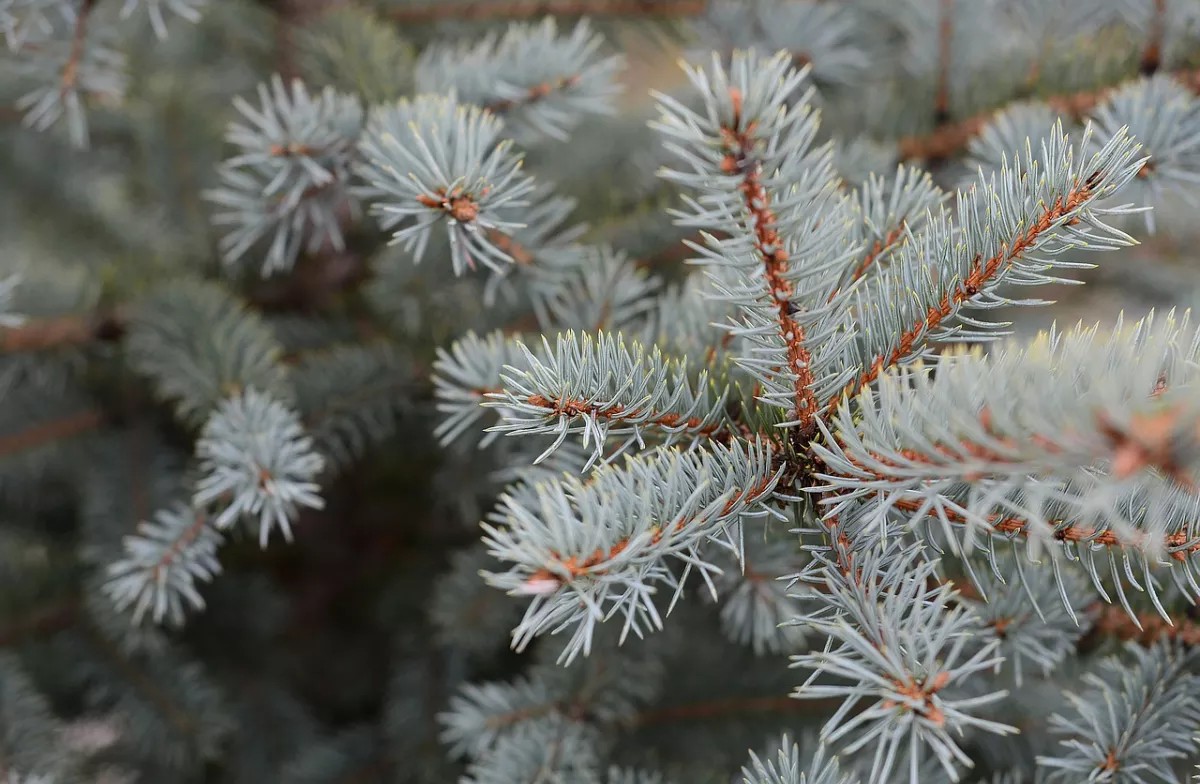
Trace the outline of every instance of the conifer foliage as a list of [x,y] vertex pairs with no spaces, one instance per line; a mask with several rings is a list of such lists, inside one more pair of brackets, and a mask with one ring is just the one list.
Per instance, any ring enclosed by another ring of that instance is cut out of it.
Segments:
[[[1186,306],[1198,279],[1187,242],[1174,260],[1167,244],[1190,235],[1200,183],[1200,3],[1187,0],[734,0],[518,4],[500,0],[329,2],[217,0],[0,0],[5,43],[0,328],[0,772],[11,782],[379,782],[522,784],[1187,781],[1200,757],[1200,403],[1200,331]],[[1121,274],[1161,292],[1161,307],[1037,331],[1021,325],[1070,286]],[[648,42],[680,51],[680,80],[629,86],[627,60]]]

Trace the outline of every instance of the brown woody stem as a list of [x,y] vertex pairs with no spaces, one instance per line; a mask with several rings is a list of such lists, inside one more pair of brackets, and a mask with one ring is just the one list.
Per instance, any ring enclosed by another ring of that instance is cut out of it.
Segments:
[[1162,55],[1162,46],[1166,18],[1166,0],[1154,0],[1153,14],[1150,23],[1147,40],[1140,62],[1140,74],[1148,76],[1156,73],[1161,65]]
[[[1125,541],[1110,530],[1099,533],[1094,529],[1079,525],[1068,525],[1057,528],[1053,535],[1056,540],[1064,542],[1082,542],[1109,547],[1124,548],[1137,545],[1137,542]],[[1022,518],[1013,516],[994,515],[988,521],[991,529],[999,533],[1021,536],[1029,536],[1029,521]],[[1188,533],[1178,533],[1165,536],[1162,544],[1169,549],[1180,548],[1169,554],[1172,559],[1181,561],[1186,559],[1188,555],[1200,550],[1200,542],[1192,542]],[[895,503],[895,508],[906,511],[915,512],[922,508],[922,504],[914,500],[900,500]],[[951,510],[945,510],[946,519],[952,523],[965,525],[968,521],[960,514]],[[1051,526],[1061,525],[1060,521],[1048,521]]]
[[[852,281],[857,281],[867,274],[871,267],[904,237],[907,226],[906,220],[902,220],[881,239],[876,240],[859,261],[852,272]],[[840,289],[832,292],[826,302],[832,302],[840,292]]]
[[98,411],[84,411],[76,415],[38,424],[7,436],[0,436],[0,456],[8,456],[18,452],[38,447],[48,443],[66,439],[100,426],[104,421],[104,415]]
[[[566,558],[556,557],[557,565],[573,578],[587,573],[600,574],[603,570],[596,570],[597,566],[618,556],[628,545],[628,538],[619,541],[608,550],[598,549],[588,556],[582,559],[578,556],[571,556]],[[775,477],[771,475],[753,487],[745,489],[731,497],[726,503],[719,516],[727,515],[742,498],[757,496],[766,490]],[[529,582],[550,582],[562,584],[565,579],[547,568],[537,572],[529,577]],[[694,518],[686,517],[679,520],[675,525],[675,530],[683,530]],[[663,530],[656,528],[651,538],[651,543],[656,543],[661,540]]]
[[[956,122],[941,124],[928,134],[903,137],[896,143],[901,159],[910,160],[919,159],[936,161],[949,159],[959,153],[993,121],[999,110],[993,110],[974,115]],[[1057,113],[1070,117],[1077,118],[1084,117],[1124,85],[1117,85],[1096,90],[1053,96],[1044,99]],[[1193,92],[1200,92],[1200,69],[1175,72],[1174,78]]]
[[28,613],[0,626],[0,647],[8,647],[16,645],[28,639],[35,638],[61,631],[67,628],[77,619],[80,605],[76,598],[69,598],[39,606]]
[[937,84],[935,92],[934,121],[936,126],[941,126],[950,120],[950,72],[952,68],[952,48],[954,28],[954,0],[941,0],[939,12],[938,59]]
[[577,85],[580,79],[579,75],[571,75],[536,85],[528,89],[524,95],[516,99],[497,100],[487,104],[486,109],[498,114],[509,111],[516,107],[536,103],[543,100],[553,93],[571,88]]
[[75,23],[70,53],[62,71],[60,82],[60,94],[64,95],[74,89],[78,80],[78,69],[82,61],[86,36],[88,18],[95,4],[95,0],[82,0]]
[[724,157],[720,166],[726,174],[742,173],[741,190],[746,211],[752,215],[756,249],[764,266],[767,292],[776,310],[780,334],[786,347],[788,369],[794,376],[795,415],[801,433],[810,433],[814,429],[818,406],[814,389],[814,378],[811,367],[811,355],[805,344],[805,329],[794,319],[791,300],[793,285],[786,277],[789,270],[789,257],[777,229],[777,217],[771,208],[772,196],[763,184],[761,163],[752,159],[750,154],[757,141],[752,135],[756,124],[752,122],[743,130],[738,130],[741,124],[742,94],[735,88],[731,88],[730,95],[735,115],[730,126],[722,129]]
[[73,315],[50,319],[29,320],[19,326],[0,330],[0,353],[7,354],[58,349],[83,345],[96,341],[112,340],[120,337],[125,327],[125,319],[122,313],[112,312],[95,317],[85,317]]
[[1124,642],[1132,641],[1144,646],[1149,646],[1162,639],[1175,640],[1187,646],[1200,646],[1200,623],[1186,618],[1174,618],[1170,624],[1157,614],[1141,613],[1134,620],[1122,608],[1101,603],[1097,603],[1094,608],[1098,615],[1094,629],[1095,633],[1115,638]]

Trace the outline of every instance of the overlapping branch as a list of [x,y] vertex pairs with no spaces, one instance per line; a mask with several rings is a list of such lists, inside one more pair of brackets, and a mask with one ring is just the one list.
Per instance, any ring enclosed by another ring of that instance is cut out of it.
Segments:
[[926,225],[932,214],[943,212],[948,195],[935,185],[930,175],[919,168],[900,165],[890,182],[875,173],[871,174],[861,188],[850,196],[855,206],[854,239],[862,247],[843,274],[841,284],[827,299],[831,303],[843,291],[867,275],[874,274],[907,239],[909,235],[918,232]]
[[[1184,394],[1200,344],[1186,322],[1167,317],[1162,324],[1148,318],[1127,331],[1122,325],[1105,341],[1095,329],[1045,335],[1026,350],[1011,348],[988,357],[958,352],[939,362],[935,374],[922,367],[882,378],[877,392],[861,395],[852,415],[847,404],[840,408],[828,440],[814,447],[824,466],[819,474],[829,510],[835,511],[875,493],[883,493],[877,515],[898,513],[909,521],[941,524],[955,549],[982,549],[993,559],[986,534],[1028,540],[1034,553],[1053,543],[1065,545],[1072,557],[1082,562],[1103,594],[1098,568],[1117,568],[1104,554],[1116,549],[1129,570],[1136,564],[1148,575],[1141,583],[1165,618],[1148,571],[1158,563],[1180,568],[1178,576],[1193,574],[1200,542],[1200,496],[1195,492],[1196,455],[1200,453],[1200,420]],[[1119,597],[1131,613],[1118,578]],[[1185,590],[1194,578],[1176,579]]]
[[[999,690],[968,697],[958,685],[999,664],[997,639],[982,645],[967,645],[977,632],[978,621],[966,607],[952,605],[953,587],[930,580],[936,567],[916,548],[908,547],[892,558],[877,548],[864,553],[862,564],[869,573],[885,577],[879,580],[844,579],[836,570],[823,571],[828,595],[822,597],[822,608],[799,619],[831,638],[824,649],[793,656],[793,664],[812,673],[793,695],[801,699],[840,697],[846,700],[824,727],[823,740],[843,743],[844,754],[873,749],[869,781],[890,781],[901,751],[928,750],[948,772],[957,764],[970,764],[969,758],[953,737],[968,728],[1004,735],[1016,729],[979,716],[977,708],[1001,700],[1007,693]],[[860,702],[868,703],[860,713],[853,710]]]
[[698,571],[707,583],[714,568],[699,552],[707,544],[738,549],[726,529],[744,515],[766,514],[759,506],[769,498],[780,473],[773,469],[769,447],[762,441],[746,446],[737,441],[727,447],[712,443],[709,449],[688,452],[666,449],[628,459],[624,465],[599,467],[586,483],[572,476],[545,482],[527,492],[503,495],[496,523],[483,524],[490,553],[511,565],[506,572],[484,575],[493,585],[534,599],[514,634],[514,644],[521,649],[534,637],[552,629],[571,629],[571,637],[561,656],[565,662],[589,650],[595,625],[615,616],[623,616],[622,638],[630,632],[640,635],[663,624],[654,596],[656,583],[673,589],[676,601],[685,583],[671,570],[669,561],[678,559]]
[[[927,353],[926,342],[950,337],[984,339],[999,326],[959,315],[964,308],[993,307],[1008,300],[996,291],[1002,282],[1011,285],[1038,285],[1056,280],[1045,273],[1057,266],[1071,267],[1073,263],[1056,258],[1065,249],[1105,250],[1134,242],[1122,232],[1101,222],[1102,216],[1120,211],[1098,207],[1095,202],[1111,194],[1135,177],[1143,162],[1134,158],[1137,145],[1121,132],[1114,136],[1099,151],[1085,158],[1090,143],[1087,131],[1077,148],[1057,125],[1039,156],[1028,147],[1024,162],[1017,160],[989,182],[982,174],[973,188],[959,194],[955,221],[946,212],[933,216],[923,232],[902,246],[887,269],[870,279],[859,295],[858,313],[864,338],[859,344],[862,368],[840,393],[830,397],[824,412],[831,416],[846,398],[878,379],[885,370]],[[975,329],[965,331],[956,319]]]
[[[885,369],[895,366],[900,360],[912,354],[919,339],[941,327],[957,308],[994,281],[1005,262],[1018,257],[1033,247],[1040,237],[1094,196],[1092,185],[1087,182],[1077,182],[1061,197],[1048,207],[1034,223],[1012,243],[986,259],[980,254],[972,260],[960,285],[945,293],[940,300],[933,304],[924,318],[914,324],[900,335],[895,346],[889,354],[877,357],[867,369],[847,388],[847,392],[875,381]],[[832,411],[841,401],[835,399],[830,401],[828,411]]]
[[419,91],[443,94],[453,91],[462,103],[477,105],[508,120],[510,134],[518,134],[520,141],[548,137],[564,141],[574,126],[590,115],[607,115],[614,111],[613,100],[621,88],[615,77],[623,65],[622,56],[603,54],[604,39],[593,32],[587,21],[578,22],[571,31],[560,35],[555,17],[548,17],[538,24],[511,24],[502,36],[489,35],[476,42],[453,46],[430,46],[418,60],[415,79]]

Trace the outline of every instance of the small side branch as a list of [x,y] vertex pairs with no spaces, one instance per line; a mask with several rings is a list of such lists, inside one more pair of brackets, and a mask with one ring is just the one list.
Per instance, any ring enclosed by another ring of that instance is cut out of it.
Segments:
[[[901,220],[898,224],[889,230],[887,234],[873,243],[855,266],[851,275],[851,281],[856,282],[866,275],[877,262],[902,241],[907,230],[907,220]],[[841,289],[836,289],[829,296],[826,302],[831,303],[841,293]]]
[[515,263],[521,266],[531,266],[535,260],[533,251],[508,235],[496,229],[489,229],[488,234],[489,241],[503,252],[509,255]]
[[570,75],[536,85],[526,90],[525,94],[518,98],[497,100],[487,104],[484,108],[498,114],[510,111],[515,107],[533,104],[541,101],[554,93],[570,89],[579,83],[580,75]]
[[128,683],[130,687],[155,708],[166,721],[182,734],[186,736],[195,736],[199,731],[199,726],[183,707],[179,706],[153,679],[128,660],[120,650],[96,628],[89,623],[82,623],[81,631],[103,659]]
[[903,239],[907,228],[906,222],[902,221],[893,228],[881,239],[877,240],[859,262],[853,271],[852,280],[857,281],[863,277],[869,270],[886,252]]
[[805,345],[805,329],[793,318],[792,283],[787,279],[789,256],[777,231],[777,218],[771,207],[771,195],[762,182],[762,165],[748,156],[756,142],[752,135],[754,123],[744,130],[737,130],[741,125],[742,94],[735,88],[731,88],[730,95],[734,110],[734,118],[730,127],[723,129],[724,157],[721,168],[728,173],[744,172],[740,188],[747,212],[752,218],[756,249],[763,263],[768,293],[777,312],[780,334],[786,346],[789,370],[794,376],[795,415],[802,433],[814,430],[818,406],[814,387],[815,381],[811,367],[811,354]]
[[[586,557],[572,556],[565,558],[553,553],[555,569],[546,567],[532,574],[525,583],[525,592],[531,595],[552,592],[571,581],[587,575],[596,576],[605,574],[608,570],[604,565],[616,559],[630,544],[630,538],[623,538],[607,549],[598,549]],[[721,518],[729,516],[746,500],[758,497],[769,490],[775,481],[775,475],[770,475],[754,486],[745,489],[729,498],[715,517]],[[670,526],[665,530],[655,525],[650,531],[649,545],[657,545],[672,530]],[[679,519],[673,527],[674,532],[683,531],[696,521],[696,517],[686,516]]]
[[1050,230],[1060,220],[1093,196],[1093,182],[1076,182],[1065,195],[1043,212],[1024,234],[1014,239],[1011,245],[1005,244],[998,253],[987,259],[978,256],[961,282],[945,294],[940,301],[929,309],[925,317],[915,323],[901,335],[894,348],[888,355],[876,357],[870,367],[846,386],[842,394],[833,396],[826,408],[826,414],[832,416],[845,395],[853,394],[876,379],[911,353],[918,340],[924,335],[942,325],[964,303],[977,294],[1003,270],[1007,262],[1018,257],[1036,244],[1041,235]]
[[530,405],[550,410],[553,415],[571,418],[590,417],[617,423],[624,421],[633,420],[640,424],[661,427],[674,430],[683,429],[694,435],[711,439],[729,435],[723,422],[707,422],[704,417],[685,417],[673,412],[650,412],[650,417],[646,417],[647,412],[642,409],[629,410],[620,403],[598,404],[580,400],[562,399],[552,400],[539,394],[530,396],[526,400]]

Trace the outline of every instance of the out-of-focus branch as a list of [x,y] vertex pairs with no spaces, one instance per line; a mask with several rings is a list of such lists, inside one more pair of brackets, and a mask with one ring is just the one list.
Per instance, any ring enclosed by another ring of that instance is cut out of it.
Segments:
[[1154,9],[1149,28],[1147,42],[1140,61],[1140,72],[1144,75],[1151,75],[1157,72],[1161,64],[1162,54],[1162,42],[1165,32],[1166,0],[1154,0]]
[[938,59],[937,81],[934,110],[935,126],[940,127],[949,121],[950,115],[950,72],[952,65],[952,47],[954,31],[954,0],[941,0],[939,12]]
[[54,633],[68,627],[77,619],[80,606],[78,600],[73,597],[51,602],[33,609],[26,614],[12,619],[0,625],[0,646],[6,647],[18,644],[31,638],[35,638]]
[[106,421],[103,413],[97,410],[87,410],[74,415],[36,424],[24,430],[0,437],[0,457],[6,457],[56,441],[62,441],[101,426]]
[[731,716],[779,714],[794,712],[821,713],[835,709],[841,702],[831,699],[802,701],[790,696],[763,696],[759,697],[739,697],[649,708],[638,714],[633,721],[635,726],[655,725],[691,721],[710,721]]
[[1188,646],[1200,646],[1200,623],[1183,617],[1173,618],[1173,622],[1169,623],[1157,614],[1139,613],[1136,619],[1130,617],[1120,606],[1100,605],[1095,608],[1098,616],[1094,629],[1095,634],[1115,638],[1124,642],[1132,641],[1145,646],[1149,646],[1162,639],[1174,640]]
[[83,345],[97,341],[110,341],[118,339],[124,333],[125,317],[120,313],[115,311],[92,317],[74,315],[48,319],[31,319],[16,327],[0,329],[0,354],[7,354],[57,349]]
[[[901,159],[943,160],[953,157],[964,149],[993,119],[999,110],[991,110],[957,121],[941,125],[928,134],[903,137],[896,143]],[[1106,100],[1123,85],[1114,85],[1103,89],[1046,97],[1044,101],[1060,114],[1074,118],[1082,118]],[[1190,69],[1177,72],[1173,75],[1180,83],[1194,92],[1200,93],[1200,69]]]
[[78,79],[78,69],[83,57],[88,18],[95,4],[95,0],[83,0],[76,18],[70,53],[61,75],[61,92],[65,94],[74,88]]
[[705,11],[705,0],[512,0],[488,2],[423,4],[388,9],[387,14],[394,21],[417,24],[448,20],[475,21],[510,19],[533,19],[545,16],[643,16],[676,17],[698,16]]

